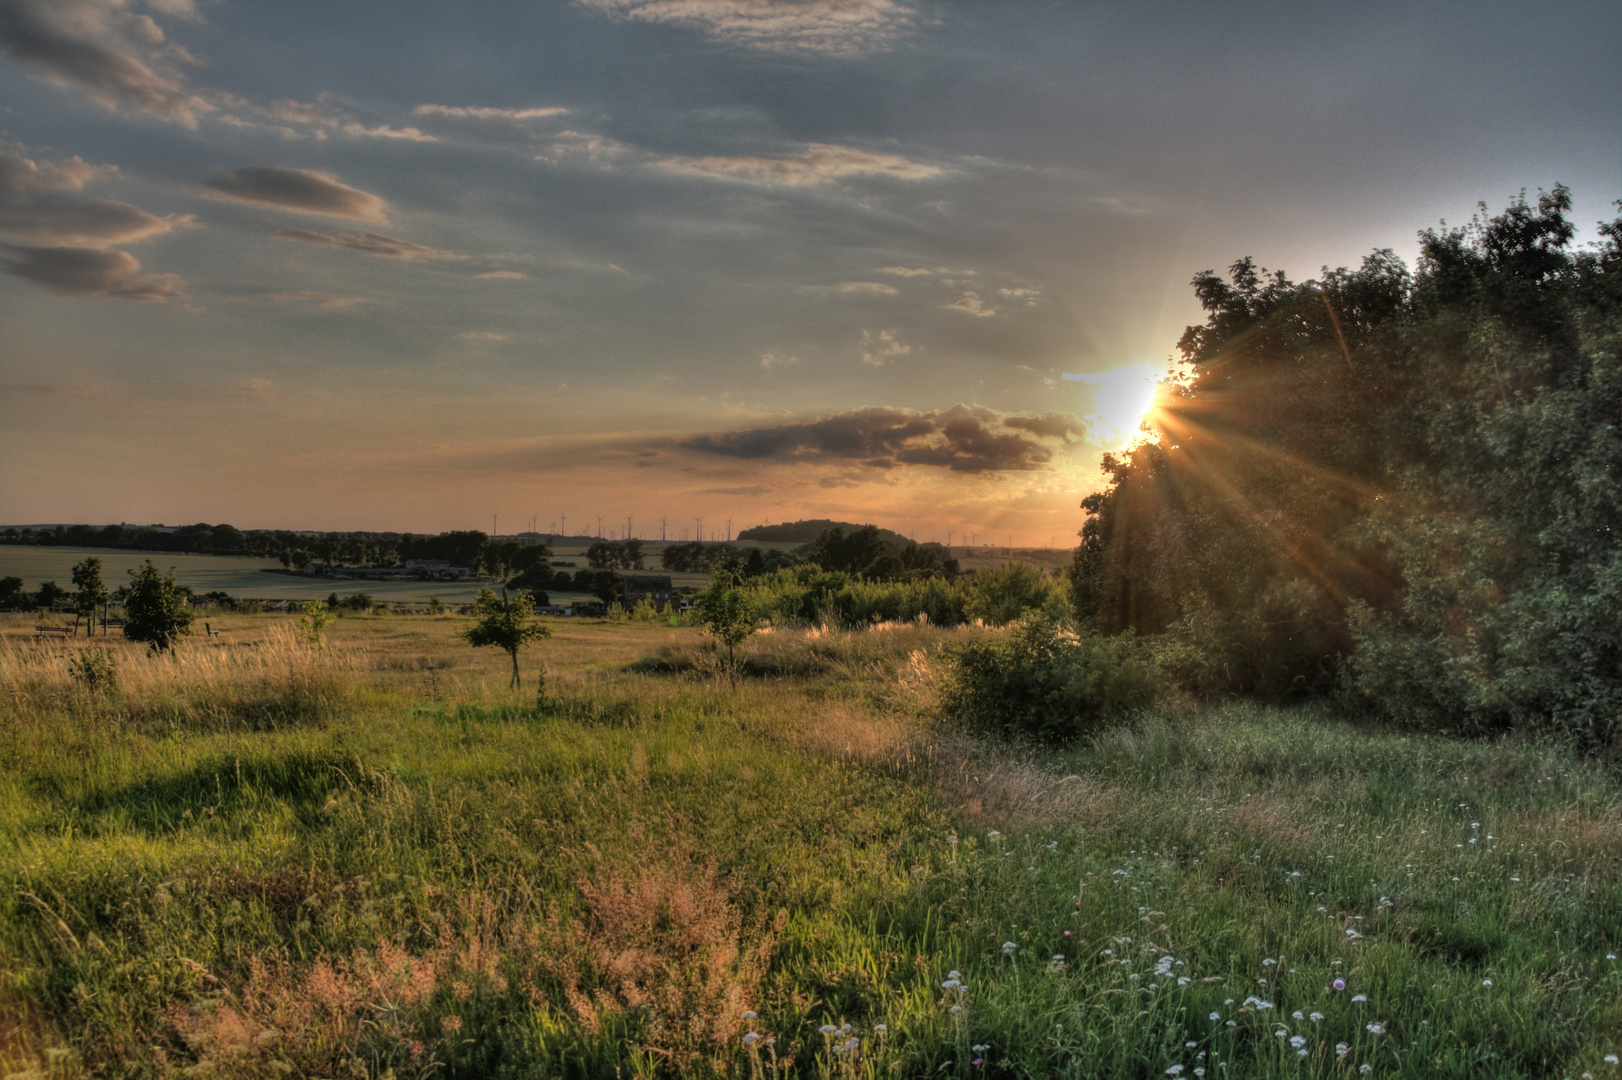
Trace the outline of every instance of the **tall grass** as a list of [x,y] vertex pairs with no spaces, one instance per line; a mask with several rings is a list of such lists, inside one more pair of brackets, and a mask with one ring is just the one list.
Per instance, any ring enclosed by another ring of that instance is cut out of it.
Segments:
[[[452,640],[457,623],[350,620],[325,655],[282,648],[250,620],[230,644],[191,642],[171,668],[121,657],[118,693],[101,698],[73,682],[63,650],[0,652],[0,756],[0,1066],[59,1076],[1195,1076],[1488,1076],[1606,1076],[1621,1032],[1622,806],[1614,780],[1557,746],[1415,738],[1296,709],[1159,710],[1062,751],[991,744],[924,725],[937,654],[961,633],[918,626],[875,632],[779,632],[751,642],[759,671],[733,694],[703,672],[697,635],[637,625],[565,624],[536,657],[552,667],[546,697],[504,691],[500,669]],[[300,723],[234,723],[232,708],[282,696],[318,702]],[[661,652],[638,670],[602,660]],[[301,688],[330,678],[343,688],[323,698]],[[176,706],[194,723],[153,720]]]

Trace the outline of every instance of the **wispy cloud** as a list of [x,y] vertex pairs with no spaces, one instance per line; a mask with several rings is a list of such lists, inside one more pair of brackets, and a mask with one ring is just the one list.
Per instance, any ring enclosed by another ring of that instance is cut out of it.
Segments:
[[162,302],[185,297],[183,278],[174,274],[142,274],[140,261],[125,252],[79,247],[40,247],[0,244],[0,271],[32,282],[62,296],[108,296],[139,301]]
[[912,268],[901,266],[890,266],[881,268],[880,272],[902,277],[930,276],[935,272],[927,268]]
[[669,158],[658,162],[659,167],[673,172],[757,183],[792,186],[829,185],[854,177],[880,177],[908,181],[926,180],[943,175],[945,170],[935,166],[913,161],[901,155],[873,153],[855,148],[826,144],[809,144],[802,152],[784,157],[750,156],[718,156],[694,158]]
[[637,151],[628,145],[612,138],[569,130],[565,130],[555,135],[544,152],[535,156],[535,160],[546,162],[553,165],[584,164],[601,167],[636,155]]
[[212,193],[230,200],[303,213],[337,216],[374,221],[384,221],[387,208],[385,201],[377,196],[346,185],[330,173],[279,166],[249,166],[218,172],[203,183]]
[[769,370],[780,367],[796,365],[799,361],[797,357],[789,356],[782,356],[772,353],[766,353],[761,357],[760,366],[765,369]]
[[306,230],[272,230],[271,234],[280,238],[325,246],[344,248],[384,257],[418,261],[429,260],[462,260],[469,256],[446,251],[375,233],[324,233]]
[[342,124],[342,129],[345,133],[357,136],[396,139],[408,141],[425,142],[438,141],[436,137],[425,133],[415,127],[394,128],[385,124],[368,127],[356,122]]
[[100,248],[149,238],[192,223],[191,215],[156,216],[130,204],[108,199],[87,198],[78,194],[87,183],[116,175],[116,168],[90,165],[79,158],[39,162],[24,156],[20,149],[0,148],[0,235],[29,245]]
[[717,39],[744,46],[780,52],[805,52],[838,55],[853,55],[885,49],[894,45],[916,22],[914,9],[895,0],[579,0],[585,6],[603,11],[612,17],[691,26]]
[[910,355],[913,351],[913,346],[902,344],[896,340],[893,328],[876,332],[864,330],[858,345],[858,349],[863,363],[873,366],[883,366],[896,356]]
[[898,290],[892,286],[883,283],[862,281],[860,282],[847,282],[841,283],[835,287],[837,292],[849,294],[891,295],[898,295]]
[[489,331],[472,331],[462,333],[458,336],[463,340],[474,342],[495,343],[508,341],[508,335]]
[[521,107],[515,108],[468,106],[450,106],[435,104],[420,104],[412,110],[413,115],[458,119],[519,121],[533,119],[545,119],[568,115],[571,110],[561,107]]
[[365,298],[333,295],[312,291],[291,291],[265,294],[271,299],[284,302],[309,305],[325,308],[350,309],[365,302]]
[[507,270],[497,270],[474,275],[477,279],[496,280],[518,280],[527,279],[528,275],[522,272]]
[[1079,422],[1058,414],[1008,414],[978,406],[956,405],[949,409],[924,412],[895,408],[866,408],[811,420],[682,439],[678,445],[689,450],[745,460],[824,461],[856,461],[874,468],[890,469],[906,466],[931,466],[962,473],[1025,472],[1049,469],[1058,445],[1067,444],[1071,435],[1083,429]]
[[969,291],[963,293],[947,307],[951,310],[960,311],[978,317],[988,317],[995,314],[995,309],[985,304],[975,292]]
[[[164,32],[150,16],[132,13],[121,0],[0,0],[0,52],[55,85],[77,89],[108,108],[130,107],[162,119],[195,128],[199,117],[215,109],[211,103],[186,89],[177,67],[194,61],[184,49],[167,42]],[[195,16],[195,8],[171,1],[154,5],[165,13]]]

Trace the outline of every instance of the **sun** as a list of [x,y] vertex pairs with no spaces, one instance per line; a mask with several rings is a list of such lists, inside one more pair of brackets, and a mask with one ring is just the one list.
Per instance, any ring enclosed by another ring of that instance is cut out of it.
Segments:
[[1107,448],[1124,446],[1142,437],[1140,426],[1154,411],[1161,386],[1169,378],[1165,365],[1137,364],[1099,373],[1063,374],[1064,380],[1080,382],[1092,389],[1094,409],[1084,415],[1093,428],[1093,441]]

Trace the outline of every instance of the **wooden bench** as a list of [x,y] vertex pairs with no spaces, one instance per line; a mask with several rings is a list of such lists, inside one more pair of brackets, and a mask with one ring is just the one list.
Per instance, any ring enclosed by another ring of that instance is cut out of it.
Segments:
[[212,628],[209,622],[205,622],[205,635],[212,637],[220,637],[221,631]]
[[73,631],[72,627],[57,625],[35,625],[35,639],[51,636],[68,637]]

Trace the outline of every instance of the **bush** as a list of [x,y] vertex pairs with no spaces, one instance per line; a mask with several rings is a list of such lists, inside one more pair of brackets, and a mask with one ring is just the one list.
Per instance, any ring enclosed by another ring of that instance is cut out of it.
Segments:
[[1091,631],[1077,632],[1049,612],[1037,612],[1001,632],[981,632],[947,651],[949,669],[943,683],[939,706],[943,717],[983,732],[1032,737],[1045,741],[1063,741],[1088,733],[1132,711],[1152,705],[1171,684],[1166,669],[1150,644],[1132,634],[1104,636]]

